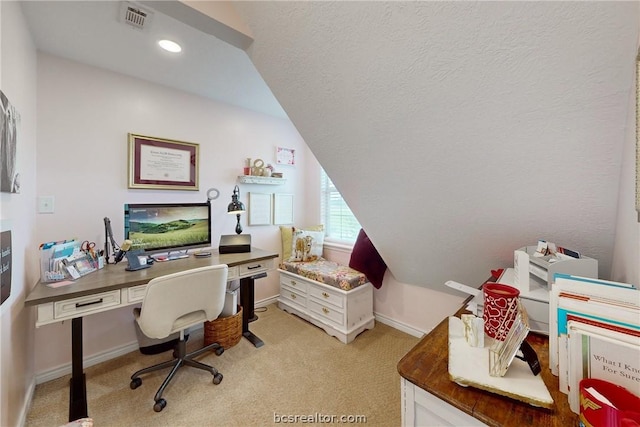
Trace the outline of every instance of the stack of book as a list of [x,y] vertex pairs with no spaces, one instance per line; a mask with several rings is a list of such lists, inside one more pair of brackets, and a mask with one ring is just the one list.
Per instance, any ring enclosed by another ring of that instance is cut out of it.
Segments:
[[580,413],[580,381],[589,378],[601,380],[623,387],[640,398],[640,291],[631,284],[594,279],[562,274],[556,274],[550,293],[549,306],[549,362],[552,373],[559,377],[559,386],[561,391],[567,394],[571,409],[576,413]]

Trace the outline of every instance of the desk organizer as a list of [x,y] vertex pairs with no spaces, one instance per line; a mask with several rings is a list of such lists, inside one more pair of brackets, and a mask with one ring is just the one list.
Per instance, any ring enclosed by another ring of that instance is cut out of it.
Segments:
[[212,321],[208,321],[204,322],[204,347],[213,343],[219,343],[225,350],[237,345],[242,336],[242,306],[238,305],[238,310],[236,314],[228,317],[220,317]]
[[[545,384],[541,375],[534,375],[526,362],[519,359],[514,359],[503,376],[491,376],[489,372],[489,348],[470,347],[465,340],[462,320],[454,316],[449,316],[449,334],[448,338],[449,350],[448,368],[450,380],[464,387],[469,386],[514,399],[536,406],[550,409],[554,409],[554,401]],[[491,343],[492,338],[484,337]]]

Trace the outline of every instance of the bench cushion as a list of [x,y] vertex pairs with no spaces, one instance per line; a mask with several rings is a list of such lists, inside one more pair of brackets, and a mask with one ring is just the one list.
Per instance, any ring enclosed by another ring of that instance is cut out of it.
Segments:
[[299,275],[309,279],[347,291],[351,290],[368,282],[366,276],[362,273],[350,267],[326,260],[322,258],[311,262],[284,262],[280,265],[282,269]]

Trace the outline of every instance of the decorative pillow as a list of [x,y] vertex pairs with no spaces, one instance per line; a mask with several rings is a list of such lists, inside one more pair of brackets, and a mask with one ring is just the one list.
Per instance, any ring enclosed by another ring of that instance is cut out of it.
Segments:
[[354,269],[359,271],[365,275],[377,290],[381,287],[387,266],[370,240],[362,228],[358,235],[352,251],[349,266]]
[[291,257],[287,260],[290,262],[299,262],[297,261],[307,262],[316,260],[322,257],[323,247],[324,231],[295,230],[292,234]]
[[[292,237],[293,231],[297,229],[292,226],[286,226],[282,225],[280,226],[282,245],[282,260],[285,261],[289,260],[291,257],[292,241]],[[315,231],[323,231],[325,227],[321,224],[315,226],[305,227],[304,230]]]

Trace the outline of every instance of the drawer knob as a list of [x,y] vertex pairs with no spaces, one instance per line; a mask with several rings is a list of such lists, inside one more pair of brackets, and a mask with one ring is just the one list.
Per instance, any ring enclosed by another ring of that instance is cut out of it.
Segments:
[[330,295],[328,293],[324,292],[323,291],[322,296],[325,298],[329,298]]
[[296,286],[297,285],[296,281],[292,280],[290,281],[291,283],[291,285]]
[[296,295],[292,293],[291,296],[291,298],[295,300],[296,299]]
[[330,312],[327,308],[323,307],[322,310],[325,314],[328,314]]

